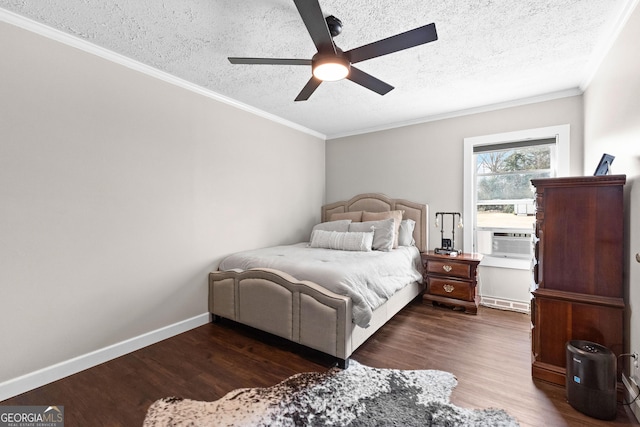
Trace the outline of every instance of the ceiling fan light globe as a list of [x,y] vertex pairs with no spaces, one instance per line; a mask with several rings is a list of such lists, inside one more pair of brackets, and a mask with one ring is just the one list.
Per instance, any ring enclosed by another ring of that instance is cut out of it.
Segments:
[[345,78],[349,75],[350,67],[349,61],[342,57],[335,57],[320,58],[314,61],[312,71],[313,75],[320,80],[325,81],[337,81]]
[[349,69],[342,64],[328,63],[318,65],[314,68],[313,73],[315,77],[323,81],[337,81],[343,79],[348,76]]

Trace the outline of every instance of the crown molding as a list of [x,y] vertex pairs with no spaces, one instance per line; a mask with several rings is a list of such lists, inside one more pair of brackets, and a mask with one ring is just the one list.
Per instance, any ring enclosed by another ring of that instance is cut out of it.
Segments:
[[583,91],[579,88],[570,88],[570,89],[549,93],[532,97],[518,99],[482,106],[439,114],[408,121],[397,122],[384,125],[377,127],[369,128],[338,134],[328,135],[327,140],[337,139],[339,138],[382,131],[408,126],[430,122],[465,116],[525,105],[543,102],[562,98],[582,95]]
[[7,23],[91,54],[171,84],[220,102],[307,134],[326,141],[326,135],[238,101],[197,85],[135,60],[96,45],[78,37],[71,35],[15,13],[0,8],[0,21]]
[[619,13],[610,20],[608,25],[604,31],[600,40],[595,47],[591,55],[585,70],[585,75],[580,84],[580,89],[584,92],[592,81],[601,65],[625,26],[640,1],[640,0],[627,0],[619,11]]

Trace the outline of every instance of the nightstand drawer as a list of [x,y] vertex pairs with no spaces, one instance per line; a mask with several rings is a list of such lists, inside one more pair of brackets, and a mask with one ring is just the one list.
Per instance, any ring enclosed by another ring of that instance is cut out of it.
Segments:
[[430,294],[444,296],[450,298],[466,301],[475,301],[475,288],[472,283],[453,279],[429,277],[427,279],[427,289]]
[[467,279],[472,279],[471,272],[471,267],[468,263],[445,260],[435,260],[429,259],[426,264],[425,268],[427,274],[431,273],[456,277]]

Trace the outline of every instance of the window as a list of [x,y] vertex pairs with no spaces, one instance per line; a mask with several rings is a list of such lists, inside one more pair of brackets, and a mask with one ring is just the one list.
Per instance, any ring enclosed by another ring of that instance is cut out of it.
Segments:
[[565,125],[465,139],[465,156],[464,223],[470,225],[464,228],[464,249],[469,250],[505,260],[502,266],[516,265],[519,260],[521,266],[528,265],[531,255],[531,235],[535,221],[534,190],[530,183],[530,179],[568,175],[569,158],[569,126]]
[[517,143],[498,144],[474,147],[475,184],[476,228],[495,228],[530,229],[534,221],[534,191],[530,183],[530,179],[556,176],[554,164],[556,139],[550,139],[521,141]]

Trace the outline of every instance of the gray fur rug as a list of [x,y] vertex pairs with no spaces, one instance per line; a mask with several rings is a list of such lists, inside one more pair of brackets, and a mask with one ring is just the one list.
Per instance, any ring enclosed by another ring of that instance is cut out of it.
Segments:
[[173,426],[451,426],[518,426],[517,422],[503,410],[497,409],[476,410],[460,408],[449,403],[450,392],[457,384],[456,376],[447,372],[432,370],[418,370],[414,371],[370,368],[351,360],[349,368],[345,370],[334,368],[324,373],[304,373],[295,375],[276,385],[268,388],[250,388],[231,391],[219,400],[212,402],[195,401],[172,397],[159,400],[151,405],[144,422],[144,427]]

